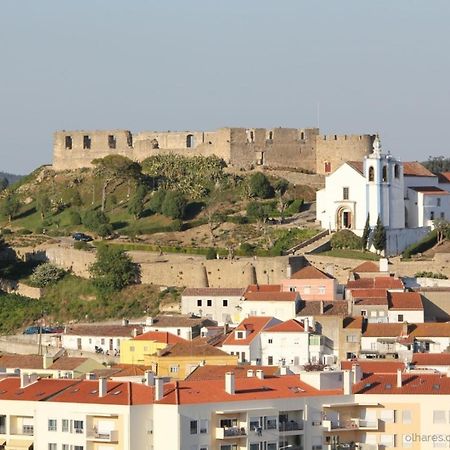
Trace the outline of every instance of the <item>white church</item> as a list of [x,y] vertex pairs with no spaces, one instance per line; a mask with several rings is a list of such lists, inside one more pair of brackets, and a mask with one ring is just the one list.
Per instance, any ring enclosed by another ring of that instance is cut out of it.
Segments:
[[450,220],[450,183],[444,184],[439,182],[438,176],[431,172],[418,162],[400,162],[389,153],[382,150],[380,139],[375,138],[373,152],[362,161],[350,161],[343,164],[325,179],[325,188],[317,192],[316,197],[317,219],[323,228],[332,231],[348,229],[361,237],[368,215],[370,225],[373,231],[379,216],[386,229],[386,256],[398,255],[411,244],[418,241],[429,232],[435,219]]

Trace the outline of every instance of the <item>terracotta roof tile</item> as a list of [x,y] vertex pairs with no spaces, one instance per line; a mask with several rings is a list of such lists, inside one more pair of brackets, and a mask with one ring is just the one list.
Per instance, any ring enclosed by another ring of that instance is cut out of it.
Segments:
[[244,293],[253,292],[280,292],[281,290],[281,285],[277,284],[253,284],[251,285],[250,285],[246,288]]
[[389,309],[394,310],[423,310],[423,306],[421,294],[417,292],[389,292],[388,295],[389,305]]
[[4,354],[0,356],[0,367],[4,368],[8,368],[15,369],[13,368],[30,369],[43,369],[43,357],[36,355],[24,355],[8,354]]
[[358,298],[354,299],[354,304],[357,305],[363,305],[367,306],[371,305],[374,306],[388,306],[388,302],[387,297],[376,297],[372,298],[364,298],[360,299]]
[[414,337],[450,337],[450,322],[442,323],[434,323],[429,322],[425,323],[410,324],[410,329],[410,334]]
[[247,372],[250,368],[255,374],[257,370],[262,370],[266,378],[267,377],[274,377],[278,372],[278,366],[263,366],[239,365],[235,366],[227,365],[228,366],[220,365],[207,365],[198,367],[185,379],[190,381],[213,380],[223,380],[226,372],[230,372],[234,373],[236,378],[247,378]]
[[352,270],[353,272],[366,273],[375,272],[379,272],[379,265],[372,261],[366,261],[356,267]]
[[347,161],[347,164],[355,170],[361,174],[363,174],[363,170],[364,164],[363,166],[363,161]]
[[362,278],[355,280],[351,280],[347,282],[346,288],[349,289],[404,289],[404,285],[402,280],[398,278],[383,276],[379,277],[369,278]]
[[213,288],[208,287],[204,288],[186,288],[181,295],[186,296],[209,296],[213,297],[218,296],[236,296],[238,297],[243,295],[245,288]]
[[294,319],[289,320],[269,327],[262,331],[273,332],[304,332],[305,330],[303,324],[298,321]]
[[[249,345],[259,334],[262,330],[268,327],[272,324],[280,323],[281,322],[272,317],[263,317],[259,316],[257,317],[249,317],[243,320],[227,337],[223,342],[222,345]],[[241,339],[237,339],[237,331],[242,331],[248,335]]]
[[419,186],[417,187],[408,187],[408,188],[421,193],[425,195],[450,195],[450,193],[447,191],[435,186]]
[[358,316],[356,317],[348,317],[344,318],[343,323],[343,328],[348,329],[355,329],[362,330],[363,325],[364,321],[362,316]]
[[368,323],[364,332],[363,333],[363,337],[400,337],[403,333],[403,323]]
[[196,356],[230,356],[225,352],[218,348],[211,345],[204,341],[200,340],[195,340],[191,341],[186,341],[181,343],[177,343],[159,352],[159,357],[171,357]]
[[142,365],[124,364],[118,364],[110,367],[111,368],[99,369],[91,372],[95,374],[96,378],[104,377],[108,378],[113,377],[121,377],[140,376],[144,376],[146,371],[151,369],[151,367]]
[[47,379],[49,378],[40,379],[35,382],[30,384],[24,388],[20,388],[20,377],[9,377],[0,380],[0,400],[12,400],[35,401],[45,401],[54,395],[70,387],[78,384],[80,380]]
[[335,279],[332,276],[324,272],[313,266],[308,266],[304,267],[298,271],[292,274],[291,279],[302,279],[306,280],[311,279]]
[[359,365],[363,373],[367,374],[372,373],[395,373],[396,375],[398,369],[404,370],[405,364],[400,361],[378,360],[363,360],[362,359],[355,361],[341,361],[341,370],[351,370],[354,364]]
[[244,294],[244,301],[274,301],[291,302],[295,302],[299,297],[298,292],[248,292]]
[[413,365],[418,366],[450,366],[450,353],[414,353],[411,361]]
[[403,162],[403,166],[404,176],[412,176],[431,177],[436,176],[420,163],[416,161],[412,161],[414,162]]
[[450,183],[450,172],[442,172],[437,174],[439,183]]
[[170,344],[174,344],[180,342],[186,342],[186,340],[180,337],[168,332],[158,331],[149,331],[134,338],[131,340],[143,340],[156,342],[161,343]]
[[348,314],[348,302],[344,300],[336,300],[332,301],[322,301],[323,309],[323,313],[321,313],[321,301],[305,301],[301,303],[300,309],[297,314],[299,316],[312,316],[329,315],[333,315],[344,316]]

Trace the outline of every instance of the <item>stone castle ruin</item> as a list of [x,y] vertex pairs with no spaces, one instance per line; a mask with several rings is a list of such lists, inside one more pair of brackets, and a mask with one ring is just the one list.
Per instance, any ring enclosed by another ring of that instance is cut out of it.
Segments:
[[238,168],[249,168],[259,166],[270,168],[285,168],[300,169],[322,174],[330,173],[339,167],[343,162],[351,160],[361,160],[372,151],[372,146],[375,135],[321,135],[318,128],[299,129],[295,128],[221,128],[215,131],[157,132],[142,132],[134,134],[126,130],[86,131],[57,131],[54,136],[53,168],[58,171],[90,167],[93,159],[104,157],[111,154],[119,154],[140,162],[154,154],[170,154],[210,156],[214,155],[222,159],[230,166]]

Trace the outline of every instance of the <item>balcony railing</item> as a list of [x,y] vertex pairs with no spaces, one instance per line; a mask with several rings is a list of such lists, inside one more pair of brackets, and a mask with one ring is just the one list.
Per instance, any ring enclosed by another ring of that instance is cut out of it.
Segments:
[[87,439],[89,440],[93,440],[105,442],[117,442],[118,440],[118,431],[116,430],[107,431],[89,430],[87,435]]
[[346,420],[324,420],[323,425],[327,431],[338,430],[348,431],[349,430],[378,430],[379,427],[378,420],[367,420],[355,418],[353,418]]
[[216,428],[216,438],[219,439],[232,438],[241,437],[245,437],[247,434],[246,429],[243,427],[229,427],[225,428],[220,427]]
[[27,435],[33,435],[34,433],[34,426],[30,425],[23,425],[22,428],[22,433],[20,434]]
[[300,430],[303,430],[304,424],[303,426],[303,421],[299,422],[298,422],[291,420],[292,421],[284,422],[280,422],[279,425],[279,431],[282,432],[288,432]]

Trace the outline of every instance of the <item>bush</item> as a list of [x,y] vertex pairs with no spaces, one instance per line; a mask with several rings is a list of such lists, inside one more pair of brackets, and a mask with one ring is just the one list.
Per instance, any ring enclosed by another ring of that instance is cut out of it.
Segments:
[[57,267],[50,263],[45,263],[36,267],[35,269],[30,277],[30,281],[32,285],[39,287],[45,287],[51,285],[55,283],[59,280],[65,275],[65,271]]
[[302,199],[296,199],[292,201],[287,208],[286,211],[287,214],[295,214],[300,212],[302,207],[304,203],[304,200]]
[[174,220],[170,225],[170,230],[175,232],[182,231],[183,229],[183,223],[181,220],[177,219],[178,220]]
[[415,254],[424,252],[428,250],[434,246],[437,242],[437,233],[435,229],[428,234],[421,240],[413,244],[405,249],[402,255],[403,258],[409,258]]
[[274,190],[269,181],[267,177],[261,172],[257,172],[250,177],[249,182],[249,192],[250,196],[257,197],[265,199],[266,198],[270,198],[274,196]]
[[244,256],[253,256],[255,253],[255,246],[252,245],[248,243],[245,243],[241,244],[239,249],[241,254]]
[[216,259],[217,251],[215,248],[209,247],[211,248],[208,248],[206,255],[205,255],[207,260],[211,260]]
[[447,280],[448,278],[447,276],[441,273],[436,273],[429,271],[420,271],[415,274],[414,277],[419,277],[430,278]]
[[89,230],[97,233],[103,237],[110,235],[112,232],[112,227],[110,223],[108,218],[105,213],[99,210],[88,210],[84,215],[82,221],[85,227]]
[[149,206],[149,209],[155,213],[162,213],[162,205],[164,201],[167,192],[164,190],[159,190],[154,193],[150,199],[148,206]]
[[72,225],[81,225],[82,221],[79,212],[75,211],[70,211],[69,214],[69,223]]
[[83,241],[75,241],[73,245],[74,249],[81,250],[85,250],[85,251],[90,249],[91,247],[87,242]]
[[166,216],[175,219],[182,219],[184,216],[187,203],[183,195],[179,192],[174,191],[170,191],[165,194],[161,209],[162,213]]
[[333,235],[331,239],[331,247],[334,249],[349,249],[360,250],[362,246],[362,241],[360,237],[359,237],[349,230],[340,230]]
[[16,234],[21,235],[28,235],[32,234],[32,231],[28,229],[24,228],[20,228],[22,229],[17,230]]
[[1,234],[4,235],[11,235],[12,233],[11,229],[7,228],[3,228],[1,231]]

